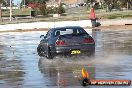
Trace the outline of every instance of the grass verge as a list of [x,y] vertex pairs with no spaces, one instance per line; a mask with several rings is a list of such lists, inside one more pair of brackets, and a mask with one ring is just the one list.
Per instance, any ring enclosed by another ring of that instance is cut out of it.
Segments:
[[[8,19],[4,20],[1,22],[0,23],[1,24],[11,24],[24,23],[39,22],[44,22],[46,21],[51,22],[62,21],[66,21],[73,20],[71,21],[82,20],[88,20],[89,18],[89,12],[86,8],[82,7],[84,8],[76,8],[68,9],[64,15],[60,17],[56,18],[49,16],[50,17],[40,16],[34,18],[30,17],[26,17],[30,15],[30,13],[31,9],[27,8],[23,9],[13,10],[13,15],[17,17],[14,19],[12,19],[14,20],[10,22],[9,19],[9,10],[3,12],[3,17],[8,17]],[[104,10],[97,10],[95,11],[96,15],[97,18],[106,19],[111,19],[126,18],[132,18],[132,12],[131,10],[127,11],[117,11],[107,12]]]

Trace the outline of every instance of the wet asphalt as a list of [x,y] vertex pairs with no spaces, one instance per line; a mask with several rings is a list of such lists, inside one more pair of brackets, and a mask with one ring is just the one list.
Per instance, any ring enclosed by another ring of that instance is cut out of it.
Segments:
[[[95,41],[96,45],[95,57],[78,56],[70,57],[57,56],[54,60],[49,60],[45,58],[42,58],[37,55],[36,49],[41,39],[38,37],[41,35],[47,33],[43,31],[35,32],[37,31],[31,32],[14,32],[0,33],[0,84],[0,88],[65,88],[83,88],[81,85],[81,81],[79,80],[81,76],[81,69],[84,68],[89,74],[89,78],[92,79],[127,79],[132,80],[132,30],[126,29],[128,30],[101,30],[97,29],[91,31],[90,35],[92,35]],[[117,86],[107,86],[107,88],[131,88],[132,86],[123,86],[125,87]],[[106,88],[106,86],[89,86],[85,88]]]

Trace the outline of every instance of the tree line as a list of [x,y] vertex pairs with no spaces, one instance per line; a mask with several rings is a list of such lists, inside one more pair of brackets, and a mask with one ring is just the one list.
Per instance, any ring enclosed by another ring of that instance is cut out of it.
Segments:
[[110,11],[113,9],[117,9],[121,10],[123,8],[132,9],[132,0],[100,0],[100,2],[98,2],[95,0],[86,0],[86,3],[90,3],[91,4],[95,3],[95,5],[99,5],[96,3],[100,3],[102,5],[100,6],[106,8]]
[[[111,11],[113,9],[117,9],[122,10],[122,8],[132,9],[132,0],[100,0],[99,4],[101,4],[101,6],[98,5],[98,2],[95,0],[86,0],[84,1],[88,4],[89,3],[92,5],[94,2],[95,4],[94,3],[95,7],[99,8],[98,7],[98,6],[101,8],[107,8],[108,11]],[[46,2],[50,0],[22,0],[21,3],[21,5],[26,5],[30,3],[37,3],[41,5],[43,5],[41,6],[45,8]],[[0,0],[0,21],[2,17],[2,10],[1,6],[9,6],[10,4],[10,0]],[[40,8],[43,10],[46,10],[42,8]]]
[[[22,0],[20,4],[22,5],[24,1],[26,6],[28,3],[37,3],[44,4],[48,1],[50,0]],[[2,6],[10,6],[10,0],[0,0],[0,22],[2,19]],[[12,1],[13,1],[14,0],[12,0]]]

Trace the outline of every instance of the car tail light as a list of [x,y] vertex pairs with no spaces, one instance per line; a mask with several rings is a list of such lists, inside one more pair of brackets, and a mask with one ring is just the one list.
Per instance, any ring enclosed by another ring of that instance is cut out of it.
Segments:
[[85,38],[83,42],[86,43],[93,43],[95,41],[91,38]]
[[56,45],[64,45],[65,43],[66,42],[62,40],[58,40],[57,42],[56,40]]

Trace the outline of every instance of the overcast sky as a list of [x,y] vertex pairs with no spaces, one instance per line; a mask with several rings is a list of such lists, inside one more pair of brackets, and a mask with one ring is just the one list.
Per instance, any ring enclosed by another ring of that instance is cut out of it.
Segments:
[[14,5],[15,4],[18,4],[22,1],[20,0],[13,0]]

